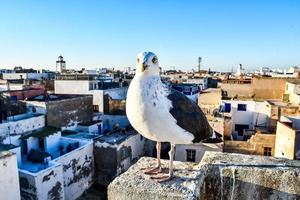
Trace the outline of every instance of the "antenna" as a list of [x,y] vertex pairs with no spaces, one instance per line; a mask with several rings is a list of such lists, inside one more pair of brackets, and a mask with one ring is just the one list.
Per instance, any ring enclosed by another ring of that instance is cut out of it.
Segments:
[[198,57],[198,71],[200,74],[200,66],[202,59],[202,57]]

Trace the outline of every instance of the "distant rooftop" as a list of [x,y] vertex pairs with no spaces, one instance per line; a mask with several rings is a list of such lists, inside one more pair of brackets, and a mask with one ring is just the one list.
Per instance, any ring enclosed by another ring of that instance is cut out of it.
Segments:
[[16,148],[18,146],[16,146],[12,144],[0,144],[0,152],[5,151]]
[[58,132],[59,131],[61,130],[58,128],[48,126],[41,129],[37,130],[36,130],[29,134],[23,135],[19,138],[22,139],[29,139],[27,138],[32,137],[43,138]]
[[65,130],[61,133],[64,134],[61,136],[75,139],[89,139],[87,140],[95,139],[99,137],[102,137],[102,135],[98,134],[94,134],[86,132],[75,131]]
[[89,126],[93,125],[102,121],[103,120],[95,120],[97,121],[93,121],[82,123],[84,122],[77,124],[80,126]]
[[121,132],[117,132],[109,134],[104,135],[101,137],[96,140],[100,142],[105,142],[113,145],[114,144],[119,144],[125,140],[130,136],[137,134],[136,132],[132,130],[133,131],[128,131],[123,133]]
[[96,74],[91,75],[85,74],[63,74],[61,75],[56,75],[55,80],[101,80],[109,78],[111,78],[111,77],[104,74],[100,74],[94,75]]
[[66,99],[78,98],[80,97],[89,96],[91,95],[82,95],[60,94],[42,94],[44,95],[40,95],[32,98],[30,98],[25,101],[42,101],[40,102],[47,101],[54,101]]
[[293,79],[286,81],[289,83],[296,84],[300,84],[300,79]]

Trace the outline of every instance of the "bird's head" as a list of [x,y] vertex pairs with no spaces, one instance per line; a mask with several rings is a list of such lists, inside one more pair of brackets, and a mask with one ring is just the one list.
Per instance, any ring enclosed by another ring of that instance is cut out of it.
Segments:
[[136,60],[136,70],[137,74],[144,75],[159,75],[160,70],[157,56],[154,53],[150,52],[142,52],[138,54]]

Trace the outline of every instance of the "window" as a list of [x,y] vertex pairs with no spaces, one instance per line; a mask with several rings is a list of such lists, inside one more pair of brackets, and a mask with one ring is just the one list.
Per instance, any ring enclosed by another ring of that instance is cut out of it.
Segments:
[[249,125],[240,124],[236,124],[235,127],[235,132],[236,130],[238,132],[238,136],[243,136],[243,134],[244,130],[248,130],[249,129]]
[[224,112],[226,113],[230,113],[231,111],[231,104],[229,103],[225,103],[224,108]]
[[246,111],[247,109],[247,105],[245,104],[238,104],[237,110],[240,111]]
[[196,150],[191,149],[187,149],[186,152],[186,161],[189,162],[195,162],[196,154]]
[[272,154],[272,148],[270,147],[264,147],[264,155],[267,156],[271,156]]
[[95,112],[99,112],[99,105],[93,105],[93,111]]

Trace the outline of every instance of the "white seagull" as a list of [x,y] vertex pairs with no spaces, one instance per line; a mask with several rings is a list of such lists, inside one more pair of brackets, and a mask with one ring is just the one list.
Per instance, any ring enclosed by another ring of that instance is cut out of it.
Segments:
[[[197,105],[184,95],[168,87],[162,83],[160,76],[160,70],[157,56],[151,52],[142,52],[137,55],[136,62],[136,74],[130,84],[127,95],[126,108],[127,116],[132,126],[144,137],[157,142],[156,146],[157,150],[157,167],[149,168],[144,172],[147,174],[158,174],[152,177],[160,182],[170,180],[173,176],[173,161],[175,144],[189,144],[198,143],[212,136],[212,130],[208,123],[204,114]],[[161,142],[168,142],[171,144],[171,148],[169,152],[169,174],[162,174],[160,158],[161,146]]]

